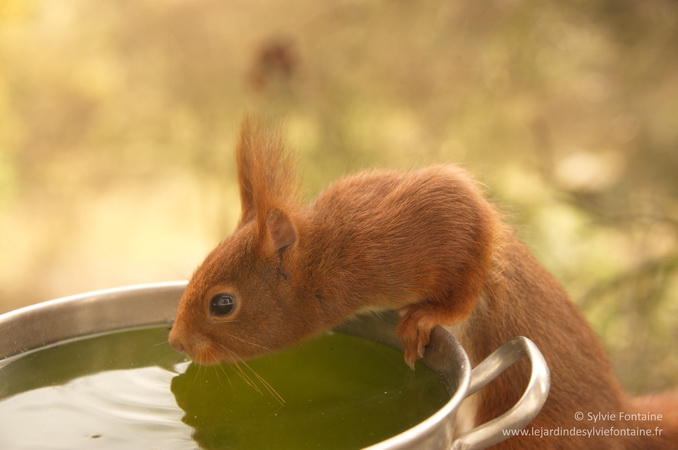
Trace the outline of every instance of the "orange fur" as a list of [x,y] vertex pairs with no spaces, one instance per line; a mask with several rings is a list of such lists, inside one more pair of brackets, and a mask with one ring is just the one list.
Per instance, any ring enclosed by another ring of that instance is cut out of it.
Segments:
[[[240,222],[235,232],[216,247],[194,273],[181,300],[169,342],[201,364],[245,359],[281,349],[320,331],[328,329],[365,309],[398,309],[401,315],[396,331],[402,341],[406,361],[410,366],[422,355],[433,326],[460,324],[457,335],[475,365],[506,341],[520,334],[532,338],[545,356],[552,374],[550,396],[531,428],[651,427],[650,423],[611,419],[611,415],[638,407],[625,399],[599,341],[564,291],[503,223],[468,173],[448,164],[407,172],[369,171],[337,180],[304,209],[299,203],[293,165],[280,133],[245,118],[236,152],[242,209]],[[597,437],[516,437],[500,445],[506,448],[666,448],[674,437],[667,419],[664,438]],[[485,422],[510,409],[526,387],[529,367],[523,360],[480,391],[475,423]],[[236,308],[226,317],[210,313],[211,298],[221,292],[235,298]],[[602,424],[574,418],[577,412],[608,414]],[[656,408],[647,402],[640,406]]]

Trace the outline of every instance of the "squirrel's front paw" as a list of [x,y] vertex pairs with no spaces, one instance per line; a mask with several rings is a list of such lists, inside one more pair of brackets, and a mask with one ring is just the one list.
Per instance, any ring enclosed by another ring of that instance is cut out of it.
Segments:
[[415,305],[405,306],[398,311],[401,318],[396,327],[396,331],[403,345],[403,350],[405,361],[410,368],[414,369],[416,360],[423,357],[425,352],[425,348],[429,341],[432,328],[436,325],[435,320],[431,318],[430,313],[424,305]]

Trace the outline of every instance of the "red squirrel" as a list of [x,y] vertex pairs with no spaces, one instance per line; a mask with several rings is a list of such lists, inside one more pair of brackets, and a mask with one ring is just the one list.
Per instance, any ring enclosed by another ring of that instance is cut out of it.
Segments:
[[[468,172],[449,164],[405,172],[378,170],[367,171],[338,180],[305,207],[300,204],[293,157],[286,150],[282,133],[251,118],[243,120],[236,156],[242,215],[234,233],[219,244],[196,270],[183,293],[169,339],[172,346],[201,365],[240,361],[285,348],[362,312],[395,309],[401,314],[395,331],[402,342],[405,361],[410,366],[423,355],[432,327],[442,325],[461,342],[474,366],[502,344],[519,334],[532,339],[543,353],[552,376],[549,398],[540,413],[527,429],[532,435],[513,437],[498,446],[505,448],[675,448],[678,444],[678,417],[673,400],[662,397],[631,400],[625,396],[597,337],[564,290],[517,239]],[[457,432],[488,421],[507,411],[519,399],[528,381],[529,363],[522,360],[461,405]],[[641,428],[653,436],[636,436]]]

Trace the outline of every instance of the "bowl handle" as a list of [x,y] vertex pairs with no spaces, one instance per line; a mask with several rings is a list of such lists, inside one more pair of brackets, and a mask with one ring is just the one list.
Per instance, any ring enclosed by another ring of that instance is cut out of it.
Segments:
[[530,379],[526,389],[522,396],[510,410],[498,417],[466,432],[453,442],[452,449],[482,449],[506,440],[513,435],[507,430],[520,430],[529,424],[536,416],[543,406],[547,398],[550,386],[550,373],[545,359],[534,343],[530,339],[521,336],[515,338],[501,346],[473,369],[470,384],[466,396],[470,396],[493,380],[505,370],[524,356],[528,356],[531,362],[531,370]]

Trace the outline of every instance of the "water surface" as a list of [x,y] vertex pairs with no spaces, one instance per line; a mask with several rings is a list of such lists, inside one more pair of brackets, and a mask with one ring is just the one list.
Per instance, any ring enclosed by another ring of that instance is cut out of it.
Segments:
[[450,397],[436,376],[421,364],[412,372],[404,363],[401,353],[388,347],[342,333],[325,333],[285,351],[239,365],[198,366],[183,359],[167,345],[167,331],[160,328],[127,331],[68,342],[25,355],[0,365],[0,448],[24,449],[47,448],[89,449],[94,448],[160,448],[164,449],[269,448],[290,449],[313,448],[358,448],[378,442],[409,428],[435,412]]

